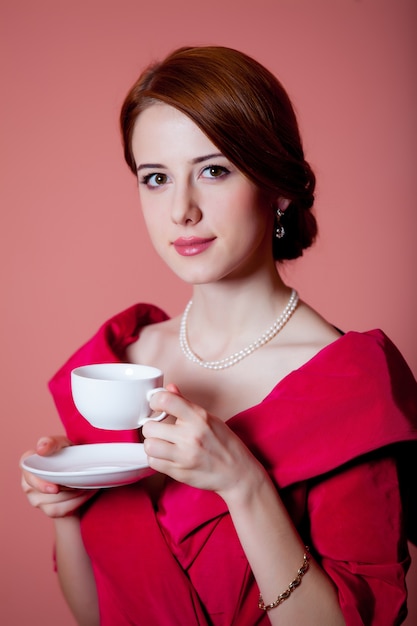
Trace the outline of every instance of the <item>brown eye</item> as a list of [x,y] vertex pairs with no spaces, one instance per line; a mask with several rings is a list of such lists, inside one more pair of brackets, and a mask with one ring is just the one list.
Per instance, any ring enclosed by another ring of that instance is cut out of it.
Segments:
[[228,169],[226,167],[218,165],[210,165],[203,170],[202,174],[204,178],[208,178],[210,179],[223,177],[230,173]]
[[160,185],[165,183],[167,178],[165,174],[156,174],[154,177],[154,181],[156,185]]
[[151,188],[155,188],[162,185],[166,184],[168,180],[168,176],[166,174],[162,173],[153,173],[147,175],[143,177],[142,182],[144,184]]

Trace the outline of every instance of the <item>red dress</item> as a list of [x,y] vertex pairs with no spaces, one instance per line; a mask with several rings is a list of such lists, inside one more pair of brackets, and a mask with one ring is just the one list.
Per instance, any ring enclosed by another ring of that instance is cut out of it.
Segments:
[[[417,383],[397,349],[381,331],[362,333],[350,332],[319,352],[313,359],[281,380],[261,403],[230,418],[227,423],[268,470],[302,537],[338,589],[340,604],[348,626],[390,626],[401,623],[405,616],[405,575],[409,563],[405,517],[409,516],[409,537],[416,543],[417,527],[415,516],[415,456],[417,440]],[[100,491],[83,513],[82,535],[94,569],[98,591],[102,626],[252,626],[269,623],[269,617],[257,607],[259,592],[223,500],[217,494],[168,480],[155,508],[152,502],[144,479],[132,485]],[[168,319],[162,311],[150,305],[136,305],[107,322],[61,369],[49,384],[68,437],[75,443],[139,440],[137,431],[104,431],[93,428],[77,413],[70,395],[70,370],[80,364],[124,360],[126,347],[137,338],[142,326]],[[398,473],[402,476],[402,493],[411,506],[405,510],[401,503]]]

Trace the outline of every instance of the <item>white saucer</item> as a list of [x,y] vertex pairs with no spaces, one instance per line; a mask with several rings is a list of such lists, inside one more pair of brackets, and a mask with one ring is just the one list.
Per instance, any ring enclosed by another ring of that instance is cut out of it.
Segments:
[[118,486],[135,482],[139,479],[151,474],[153,470],[149,468],[143,444],[135,443],[101,443],[69,446],[50,456],[41,456],[34,454],[24,459],[21,463],[22,468],[50,482],[73,488],[98,488]]

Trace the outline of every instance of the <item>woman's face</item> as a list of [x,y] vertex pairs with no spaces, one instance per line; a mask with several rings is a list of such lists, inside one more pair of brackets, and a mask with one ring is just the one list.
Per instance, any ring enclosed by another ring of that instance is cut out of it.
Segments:
[[200,284],[244,277],[272,260],[272,244],[273,210],[265,195],[228,160],[191,119],[171,106],[162,103],[152,105],[140,114],[134,129],[132,147],[138,171],[139,197],[145,221],[155,249],[172,270],[185,281],[192,284]]

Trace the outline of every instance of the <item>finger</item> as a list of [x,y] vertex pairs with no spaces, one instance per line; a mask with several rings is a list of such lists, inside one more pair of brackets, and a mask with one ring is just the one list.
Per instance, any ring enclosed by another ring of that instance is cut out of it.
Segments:
[[201,407],[189,401],[176,390],[176,392],[172,392],[167,389],[167,391],[162,391],[155,394],[152,398],[150,404],[151,408],[156,411],[164,411],[169,415],[171,415],[180,420],[188,421],[199,417],[204,420],[207,418],[207,412]]
[[37,491],[41,493],[50,494],[57,494],[60,490],[59,485],[46,481],[45,481],[26,470],[25,469],[22,473],[21,485],[23,490],[26,495],[33,491]]
[[171,430],[174,424],[166,421],[161,421],[149,420],[143,425],[142,430],[142,434],[145,440],[148,438],[154,438],[163,439],[172,442],[174,441],[175,433]]
[[69,490],[67,491],[63,491],[54,496],[47,496],[36,493],[29,495],[29,502],[36,508],[40,509],[47,515],[52,518],[62,517],[73,513],[96,494],[96,490]]
[[51,454],[57,452],[63,448],[72,444],[66,437],[62,435],[57,436],[44,436],[39,439],[36,446],[36,453],[43,456]]
[[54,519],[64,517],[73,514],[88,501],[93,497],[95,493],[89,490],[79,494],[76,498],[56,503],[54,502],[44,505],[40,505],[38,508],[44,512],[49,517]]
[[[20,461],[35,453],[42,456],[50,455],[72,444],[66,437],[62,435],[57,436],[45,436],[40,438],[37,443],[35,451],[28,451],[23,454]],[[60,490],[60,486],[54,483],[42,479],[36,476],[27,470],[23,470],[21,483],[23,491],[27,495],[33,490],[45,494],[57,494]]]
[[157,438],[146,438],[144,442],[144,450],[148,457],[148,462],[150,458],[156,458],[163,459],[171,461],[174,460],[175,450],[174,444],[166,440]]
[[173,470],[173,465],[171,461],[169,461],[155,457],[148,457],[149,467],[160,474],[164,474],[174,479]]
[[[35,490],[39,491],[43,493],[57,493],[59,490],[59,486],[56,484],[42,479],[38,477],[32,473],[28,470],[24,469],[21,476],[21,486],[23,490],[26,494],[31,490]],[[20,460],[20,465],[24,459],[36,453],[34,452],[36,451],[30,450],[23,454]]]
[[181,395],[181,393],[179,389],[175,384],[171,383],[170,383],[166,385],[166,389],[169,391],[178,395]]
[[[98,490],[71,488],[43,481],[28,472],[24,472],[21,481],[21,485],[24,492],[33,506],[39,507],[44,504],[48,504],[64,502],[71,502],[76,500],[77,498],[86,496],[90,497],[95,494]],[[27,480],[27,476],[32,478]]]
[[44,493],[37,490],[30,489],[27,495],[30,502],[34,507],[39,508],[42,506],[50,504],[56,504],[68,501],[74,500],[76,496],[62,491],[58,491],[58,492],[54,494]]

